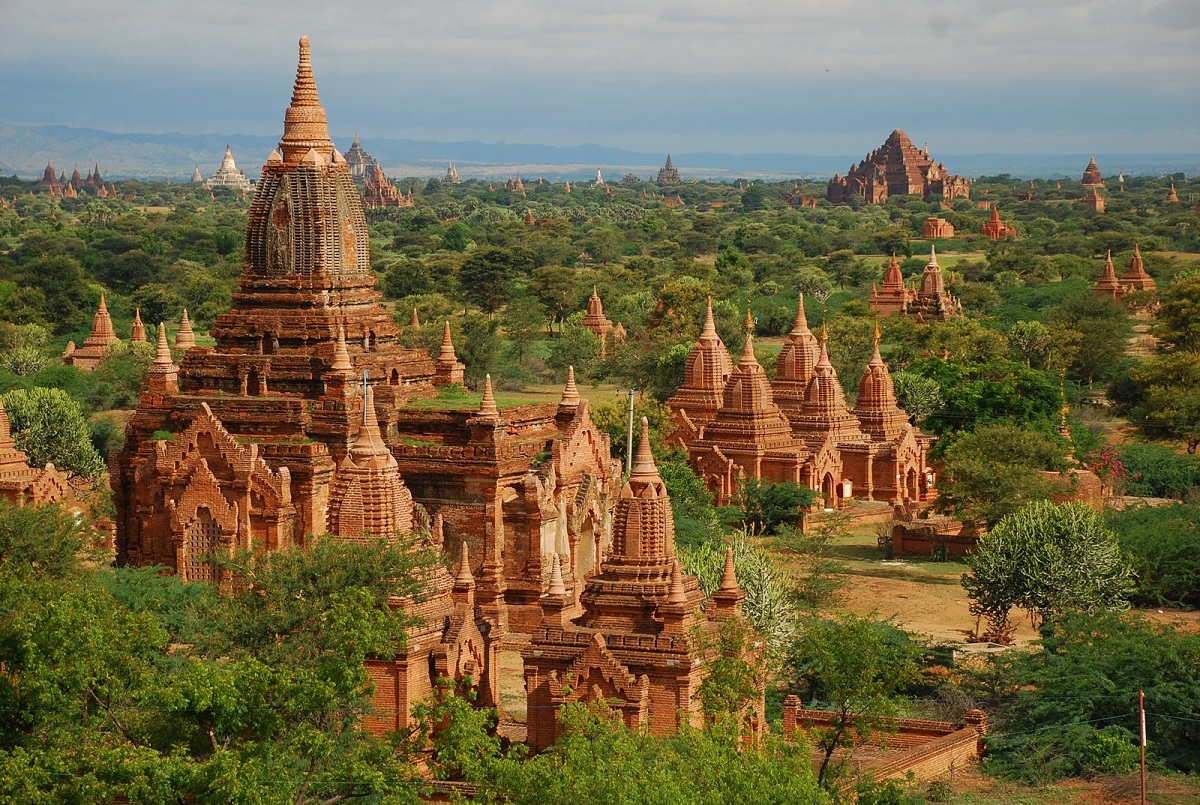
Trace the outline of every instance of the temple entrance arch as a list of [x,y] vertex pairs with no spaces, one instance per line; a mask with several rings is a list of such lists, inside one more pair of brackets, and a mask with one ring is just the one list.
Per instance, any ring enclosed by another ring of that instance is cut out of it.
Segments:
[[827,472],[823,477],[821,485],[821,491],[824,502],[824,507],[831,510],[838,508],[837,491],[836,485],[832,474]]
[[918,500],[920,497],[919,482],[919,477],[915,468],[910,466],[906,475],[906,496],[911,500]]
[[221,529],[208,507],[199,507],[196,511],[196,516],[187,527],[184,534],[184,561],[180,564],[181,574],[186,582],[214,582],[219,580],[217,568],[214,555],[220,542]]

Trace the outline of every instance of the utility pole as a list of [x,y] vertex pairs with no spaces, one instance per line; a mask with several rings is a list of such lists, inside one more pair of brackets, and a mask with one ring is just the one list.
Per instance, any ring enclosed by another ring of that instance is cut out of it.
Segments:
[[631,389],[625,392],[617,392],[618,396],[626,396],[628,401],[627,414],[627,441],[625,475],[628,475],[632,467],[634,427],[634,400],[637,393],[637,389]]
[[1140,736],[1140,805],[1147,805],[1146,749],[1147,745],[1146,719],[1144,705],[1144,690],[1138,690],[1138,701]]

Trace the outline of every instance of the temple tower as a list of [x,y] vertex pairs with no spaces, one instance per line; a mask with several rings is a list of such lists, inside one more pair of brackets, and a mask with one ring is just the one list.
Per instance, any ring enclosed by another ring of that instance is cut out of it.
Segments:
[[1125,294],[1127,290],[1119,281],[1116,274],[1110,250],[1107,254],[1101,278],[1093,287],[1094,292],[1108,296],[1116,300]]
[[885,316],[898,312],[907,312],[908,305],[915,296],[906,286],[896,255],[893,253],[890,261],[885,271],[882,287],[872,287],[869,302],[870,308]]
[[873,337],[873,354],[863,374],[854,412],[858,419],[862,431],[875,441],[890,441],[898,438],[909,424],[908,416],[897,404],[892,380],[887,365],[882,359],[879,347],[880,339],[880,324],[876,321]]
[[686,358],[684,382],[667,403],[681,428],[684,420],[690,421],[692,430],[711,420],[722,403],[724,386],[734,368],[724,344],[716,332],[711,297],[707,303],[701,334]]
[[771,383],[772,395],[775,402],[783,412],[799,412],[807,393],[808,386],[812,378],[818,351],[817,340],[809,329],[804,308],[804,298],[802,293],[798,301],[796,318],[793,327],[787,336],[777,358],[775,377]]
[[[559,735],[558,710],[567,703],[582,701],[605,702],[625,725],[655,734],[675,733],[684,723],[698,724],[700,713],[699,688],[713,650],[703,645],[715,638],[719,625],[715,615],[729,611],[728,602],[739,598],[736,586],[725,594],[710,617],[701,613],[702,595],[696,578],[682,574],[675,552],[673,521],[669,496],[651,456],[647,420],[642,419],[642,437],[632,471],[619,496],[613,520],[613,545],[598,574],[588,578],[581,600],[584,612],[574,623],[565,616],[569,601],[558,556],[553,557],[551,582],[541,602],[543,618],[523,654],[528,701],[528,743],[537,751],[551,745]],[[748,729],[760,729],[762,701],[748,704]],[[698,631],[707,632],[709,639],[699,639]]]
[[1135,244],[1135,248],[1128,271],[1120,279],[1121,284],[1129,290],[1136,291],[1154,290],[1157,286],[1153,278],[1146,273],[1142,256],[1140,252],[1140,245]]

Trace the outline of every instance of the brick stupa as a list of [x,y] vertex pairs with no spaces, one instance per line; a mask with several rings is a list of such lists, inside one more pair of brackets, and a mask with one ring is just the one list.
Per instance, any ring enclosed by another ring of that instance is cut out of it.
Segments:
[[1083,173],[1081,180],[1081,184],[1085,187],[1104,187],[1102,176],[1094,157],[1091,157]]
[[1099,294],[1111,297],[1115,300],[1121,298],[1128,290],[1122,285],[1115,272],[1115,268],[1112,259],[1111,250],[1107,254],[1101,278],[1093,287],[1093,291]]
[[76,347],[74,341],[69,341],[62,357],[65,364],[73,366],[83,371],[89,372],[110,355],[112,348],[119,340],[115,333],[110,315],[103,294],[94,317],[91,331],[81,346]]
[[990,218],[982,227],[981,232],[985,237],[995,240],[1009,238],[1015,238],[1017,234],[1015,229],[1000,219],[998,209],[992,205]]
[[818,351],[818,344],[808,325],[804,307],[804,298],[802,293],[798,302],[796,319],[777,357],[775,376],[771,384],[773,401],[785,412],[799,413],[807,394],[807,389],[812,378]]

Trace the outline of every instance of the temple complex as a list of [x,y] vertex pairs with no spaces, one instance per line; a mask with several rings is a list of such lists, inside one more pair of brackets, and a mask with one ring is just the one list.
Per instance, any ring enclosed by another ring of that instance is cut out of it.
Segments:
[[365,185],[373,175],[375,170],[381,167],[376,159],[363,149],[356,133],[351,146],[344,155],[352,180],[359,186]]
[[445,175],[442,182],[455,185],[463,183],[452,161],[450,162]]
[[1103,179],[1094,157],[1091,157],[1089,162],[1082,175],[1081,182],[1084,187],[1104,187]]
[[924,222],[922,236],[925,239],[949,239],[955,237],[955,230],[952,224],[948,221],[939,217],[930,217]]
[[[722,625],[741,617],[739,607],[746,594],[739,589],[733,567],[732,549],[728,549],[721,584],[702,613],[702,595],[697,578],[683,574],[675,552],[673,519],[669,496],[651,455],[647,420],[642,419],[642,433],[636,460],[615,504],[612,549],[578,596],[583,612],[571,618],[574,597],[562,573],[560,556],[554,555],[549,588],[540,601],[541,618],[528,646],[522,651],[528,706],[528,742],[535,751],[549,747],[559,735],[558,711],[566,704],[583,701],[606,703],[625,726],[658,735],[674,733],[686,723],[697,727],[702,721],[699,692],[710,662],[715,659]],[[765,727],[762,689],[741,715],[744,730],[754,735]],[[752,627],[742,621],[734,627],[743,632]]]
[[0,405],[0,499],[19,506],[48,504],[64,499],[69,493],[68,479],[65,474],[55,469],[54,464],[47,464],[42,470],[31,467],[26,453],[17,448],[11,432],[11,423],[1,403]]
[[673,186],[681,184],[682,180],[679,172],[673,163],[670,154],[668,154],[665,163],[658,173],[656,183],[660,186]]
[[881,147],[870,153],[844,176],[836,175],[829,181],[827,188],[827,200],[835,204],[846,204],[851,197],[860,197],[865,203],[882,204],[891,196],[918,195],[927,200],[931,195],[940,195],[946,202],[958,198],[969,198],[969,182],[965,177],[948,174],[943,163],[936,163],[930,158],[927,146],[924,150],[917,149],[902,130],[893,131]]
[[873,357],[864,372],[856,408],[850,408],[829,358],[824,326],[819,344],[809,331],[801,300],[795,323],[777,359],[775,382],[770,382],[753,354],[752,333],[737,365],[726,373],[720,357],[725,352],[711,325],[711,306],[706,314],[705,332],[689,354],[684,386],[667,402],[676,429],[669,440],[687,451],[690,464],[722,504],[734,499],[743,480],[791,481],[819,492],[826,508],[836,508],[849,497],[890,502],[895,507],[913,503],[926,493],[924,467],[931,438],[916,430],[896,403],[891,378],[878,352],[878,326]]
[[961,303],[946,290],[944,278],[936,258],[936,248],[931,246],[930,260],[924,269],[919,288],[911,289],[906,286],[894,254],[886,269],[882,286],[877,287],[873,285],[869,301],[870,307],[885,316],[898,313],[916,318],[922,321],[943,321],[962,314]]
[[992,205],[990,219],[981,227],[981,232],[984,236],[994,240],[1017,237],[1017,233],[1014,227],[1002,221],[999,216],[998,209]]
[[212,189],[221,187],[240,192],[248,192],[254,188],[251,182],[237,167],[228,144],[220,167],[204,184],[205,188]]
[[93,320],[91,331],[81,346],[77,347],[73,341],[69,341],[62,355],[63,363],[73,366],[83,371],[90,372],[111,353],[112,346],[120,341],[114,330],[112,321],[103,295]]
[[402,192],[390,181],[386,177],[380,167],[376,165],[372,170],[363,187],[363,205],[369,209],[410,207],[414,206],[414,202],[411,188],[407,195]]

